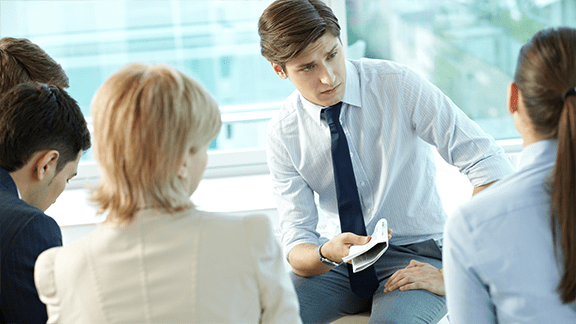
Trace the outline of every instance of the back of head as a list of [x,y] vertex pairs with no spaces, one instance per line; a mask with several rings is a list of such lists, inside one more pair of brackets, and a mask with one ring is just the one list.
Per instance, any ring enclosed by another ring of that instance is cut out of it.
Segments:
[[554,29],[550,28],[541,31],[534,35],[530,41],[521,48],[514,80],[522,94],[531,119],[538,133],[552,137],[557,136],[560,117],[565,105],[573,105],[574,99],[562,100],[563,93],[576,86],[576,29],[570,28],[562,28]]
[[552,229],[556,240],[556,228],[560,229],[559,240],[564,261],[564,274],[559,287],[562,299],[566,303],[576,300],[576,88],[576,29],[570,28],[549,29],[538,32],[521,50],[514,80],[522,94],[523,101],[535,130],[541,135],[547,138],[558,138],[558,148],[555,169],[552,176]]
[[58,87],[34,82],[26,82],[14,87],[0,99],[0,167],[10,172],[17,171],[29,162],[34,153],[49,150],[57,150],[60,155],[56,169],[59,173],[68,162],[76,160],[79,152],[87,150],[90,146],[90,134],[81,111],[76,102],[62,89]]
[[190,206],[189,196],[176,174],[186,152],[195,153],[209,143],[219,132],[221,125],[220,113],[216,102],[201,85],[186,75],[168,66],[158,65],[131,64],[119,70],[106,81],[97,91],[92,102],[92,111],[94,130],[94,156],[102,169],[102,182],[93,194],[93,199],[100,207],[100,213],[109,212],[108,220],[120,224],[130,222],[139,208],[146,207],[159,207],[169,211],[174,211]]
[[43,50],[35,44],[24,38],[13,38],[7,37],[0,39],[0,96],[1,96],[18,84],[28,81],[33,81],[55,85],[61,88],[69,88],[69,80],[61,66],[57,63]]
[[258,29],[260,37],[261,53],[267,60],[280,66],[285,70],[285,63],[295,57],[310,44],[315,42],[327,32],[336,37],[340,37],[340,27],[337,19],[330,7],[320,0],[278,0],[273,3],[264,11],[259,20]]

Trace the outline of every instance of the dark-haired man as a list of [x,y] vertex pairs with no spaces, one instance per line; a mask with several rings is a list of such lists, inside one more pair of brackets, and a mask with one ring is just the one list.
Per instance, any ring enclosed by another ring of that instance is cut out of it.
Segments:
[[39,300],[34,281],[34,264],[39,254],[49,248],[62,245],[61,233],[58,224],[44,212],[63,191],[68,181],[76,175],[81,154],[90,147],[90,135],[84,118],[75,100],[59,87],[29,82],[15,86],[0,99],[0,233],[1,237],[0,272],[0,323],[45,323],[47,319],[46,306]]
[[[436,171],[431,146],[435,146],[443,158],[466,174],[477,192],[513,171],[510,161],[501,148],[432,84],[406,67],[389,61],[364,59],[353,61],[345,59],[340,38],[340,26],[330,8],[320,0],[278,0],[269,6],[260,17],[259,26],[262,53],[280,79],[290,79],[297,90],[286,99],[277,117],[270,122],[267,140],[267,156],[279,213],[285,254],[294,272],[292,276],[299,299],[302,319],[306,323],[328,323],[341,316],[371,310],[371,323],[437,323],[446,313],[442,267],[442,233],[446,217],[435,182]],[[394,233],[387,251],[374,265],[355,274],[349,265],[340,263],[352,244],[366,244],[378,221],[385,217]],[[327,223],[323,235],[319,232],[315,192]]]

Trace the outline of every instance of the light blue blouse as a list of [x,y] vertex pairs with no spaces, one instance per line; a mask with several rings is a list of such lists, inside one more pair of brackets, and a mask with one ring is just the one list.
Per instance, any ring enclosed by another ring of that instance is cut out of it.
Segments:
[[562,305],[557,289],[562,269],[554,255],[550,218],[550,198],[547,180],[554,167],[557,147],[557,140],[545,140],[531,144],[523,149],[520,156],[518,172],[498,182],[480,193],[458,209],[447,221],[444,238],[443,261],[448,310],[451,323],[576,323],[575,305]]
[[[436,171],[432,150],[432,144],[447,162],[458,167],[461,173],[466,175],[475,187],[501,178],[513,172],[510,159],[489,135],[485,133],[434,85],[404,66],[389,61],[362,59],[346,62],[346,87],[340,120],[347,138],[368,234],[372,232],[379,219],[386,218],[394,234],[390,243],[400,245],[441,238],[446,217],[436,185]],[[330,148],[330,132],[325,120],[321,118],[321,107],[312,104],[295,91],[284,103],[278,115],[269,124],[267,140],[267,153],[274,194],[279,212],[285,255],[297,244],[307,243],[318,244],[340,233]],[[326,228],[317,228],[319,217],[325,217]],[[318,206],[324,212],[318,214],[315,193],[317,194]]]

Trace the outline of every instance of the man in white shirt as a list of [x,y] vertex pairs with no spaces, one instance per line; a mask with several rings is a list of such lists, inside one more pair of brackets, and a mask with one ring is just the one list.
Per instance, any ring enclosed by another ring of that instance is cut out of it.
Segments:
[[[442,231],[446,217],[435,183],[435,167],[430,144],[434,145],[442,157],[468,177],[477,192],[513,171],[509,159],[490,136],[486,134],[433,85],[404,66],[388,61],[363,59],[358,61],[347,61],[344,56],[338,23],[330,8],[318,0],[278,0],[268,7],[261,16],[259,26],[262,53],[280,78],[291,80],[297,90],[286,99],[277,117],[269,123],[267,153],[280,219],[285,254],[293,270],[293,279],[300,301],[303,322],[330,322],[343,315],[372,310],[372,320],[378,322],[435,323],[446,314],[441,256]],[[339,120],[347,141],[366,231],[371,234],[378,220],[385,217],[394,233],[388,250],[374,266],[379,285],[370,298],[361,298],[350,289],[347,266],[340,264],[352,244],[366,244],[370,237],[341,231],[331,149],[331,132],[325,120],[324,109],[342,102]],[[317,227],[319,218],[315,199],[315,192],[328,226],[323,229]]]

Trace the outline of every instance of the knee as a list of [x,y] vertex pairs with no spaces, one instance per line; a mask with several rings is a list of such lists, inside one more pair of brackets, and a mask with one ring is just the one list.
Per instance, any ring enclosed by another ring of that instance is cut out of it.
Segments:
[[370,323],[403,323],[426,324],[436,324],[445,316],[447,312],[445,300],[444,296],[439,296],[420,290],[401,292],[398,291],[379,296],[373,303]]

